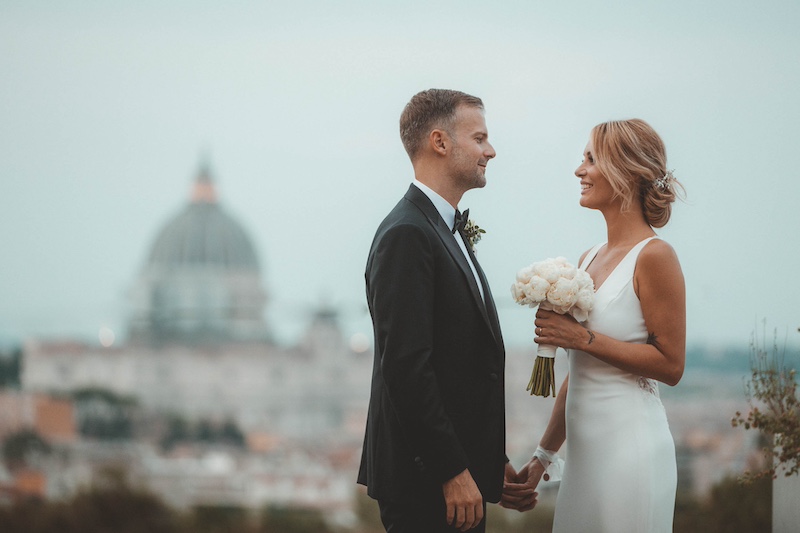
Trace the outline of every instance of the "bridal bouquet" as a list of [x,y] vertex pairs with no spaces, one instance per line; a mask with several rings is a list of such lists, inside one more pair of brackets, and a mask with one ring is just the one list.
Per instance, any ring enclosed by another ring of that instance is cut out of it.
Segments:
[[[561,314],[569,313],[579,322],[586,321],[594,300],[594,284],[588,273],[568,263],[564,257],[549,258],[518,270],[515,283],[511,287],[512,295],[516,303],[533,308],[537,306]],[[555,397],[554,361],[556,346],[540,344],[537,351],[537,356],[531,378],[527,389],[531,394],[546,397],[552,392]]]

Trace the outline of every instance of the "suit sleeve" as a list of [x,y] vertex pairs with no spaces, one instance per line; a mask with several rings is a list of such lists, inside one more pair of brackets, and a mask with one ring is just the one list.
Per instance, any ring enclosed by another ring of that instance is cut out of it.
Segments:
[[369,275],[369,293],[374,315],[373,320],[377,335],[384,389],[412,452],[421,458],[427,468],[439,482],[447,481],[468,467],[468,460],[444,407],[432,364],[434,329],[435,268],[431,237],[420,227],[410,224],[393,226],[377,242]]

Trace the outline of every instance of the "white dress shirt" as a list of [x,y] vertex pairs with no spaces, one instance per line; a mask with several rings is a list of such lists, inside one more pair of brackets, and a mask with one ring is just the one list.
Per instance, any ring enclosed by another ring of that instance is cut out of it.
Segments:
[[[413,184],[419,188],[431,201],[439,213],[448,228],[452,229],[454,225],[456,209],[450,203],[429,187],[418,180],[414,180]],[[460,248],[469,265],[479,290],[482,299],[484,299],[484,291],[479,276],[466,248],[464,240],[457,231],[453,237]]]

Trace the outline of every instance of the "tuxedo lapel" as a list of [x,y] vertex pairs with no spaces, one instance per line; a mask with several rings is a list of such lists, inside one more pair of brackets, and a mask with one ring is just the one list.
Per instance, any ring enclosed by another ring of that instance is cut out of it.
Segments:
[[461,234],[470,257],[477,271],[483,287],[483,291],[485,302],[486,314],[485,316],[495,339],[500,346],[502,346],[502,336],[495,304],[489,286],[488,281],[468,241],[462,232]]
[[453,237],[452,229],[447,227],[439,213],[426,195],[415,186],[411,185],[405,197],[421,210],[435,229],[437,234],[447,250],[462,272],[468,284],[471,293],[485,321],[497,343],[502,344],[496,312],[486,278],[472,252],[468,243],[464,242],[466,246],[483,286],[485,302],[481,295],[474,276],[465,256]]

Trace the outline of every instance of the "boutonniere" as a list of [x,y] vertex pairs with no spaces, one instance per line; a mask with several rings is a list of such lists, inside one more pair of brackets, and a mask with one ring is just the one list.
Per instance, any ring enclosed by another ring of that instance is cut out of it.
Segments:
[[466,238],[473,252],[475,252],[475,246],[481,239],[483,237],[481,236],[487,232],[481,228],[470,219],[466,223],[463,231]]

